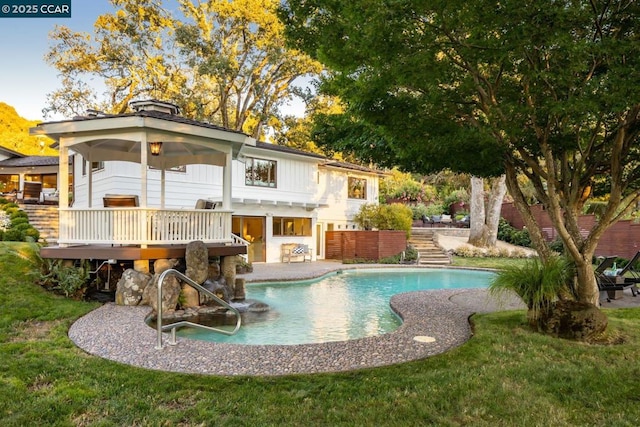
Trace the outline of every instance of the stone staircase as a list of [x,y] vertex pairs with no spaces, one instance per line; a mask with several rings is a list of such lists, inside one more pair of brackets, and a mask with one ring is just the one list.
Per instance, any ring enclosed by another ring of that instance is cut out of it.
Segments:
[[21,204],[19,208],[27,213],[31,225],[40,232],[40,241],[42,242],[46,240],[49,244],[53,244],[57,243],[59,224],[58,207],[51,205],[25,204]]
[[449,265],[451,262],[449,256],[441,248],[437,246],[433,239],[434,235],[433,229],[429,228],[412,228],[411,233],[411,237],[408,241],[408,244],[416,248],[419,254],[418,265]]

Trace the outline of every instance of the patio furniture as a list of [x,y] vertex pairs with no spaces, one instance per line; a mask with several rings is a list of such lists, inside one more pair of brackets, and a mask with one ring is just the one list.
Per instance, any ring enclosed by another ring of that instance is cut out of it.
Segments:
[[103,207],[139,207],[138,195],[126,195],[110,194],[106,194],[103,198]]
[[55,189],[47,189],[42,191],[42,203],[48,205],[57,205],[59,202],[59,191]]
[[210,200],[202,199],[198,199],[195,206],[195,209],[215,209],[217,206],[217,202],[214,202]]
[[616,275],[624,278],[624,282],[630,286],[632,293],[634,297],[638,295],[638,290],[637,286],[640,282],[640,271],[636,270],[635,267],[636,263],[640,260],[640,250],[634,256],[623,268],[616,271]]
[[596,268],[594,272],[600,293],[600,300],[604,295],[607,302],[611,302],[611,299],[616,299],[616,293],[630,287],[633,295],[636,295],[635,289],[636,283],[626,282],[624,277],[617,274],[619,270],[610,270],[615,264],[617,257],[613,256],[605,257],[601,263]]
[[29,204],[34,203],[40,203],[41,198],[42,186],[42,182],[30,181],[25,181],[23,184],[23,188],[21,192],[19,192],[17,198],[19,203]]
[[311,262],[311,249],[309,245],[303,244],[291,243],[287,243],[281,245],[281,258],[282,262],[286,262],[290,263],[293,261],[298,261],[303,262],[307,261]]

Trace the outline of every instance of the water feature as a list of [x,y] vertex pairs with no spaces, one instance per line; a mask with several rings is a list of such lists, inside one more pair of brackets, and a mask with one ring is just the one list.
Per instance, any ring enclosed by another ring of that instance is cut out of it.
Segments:
[[395,294],[420,290],[426,290],[486,287],[493,276],[490,272],[470,270],[446,269],[387,269],[372,269],[348,270],[313,280],[275,283],[259,283],[247,285],[247,297],[268,304],[271,309],[265,312],[243,314],[243,324],[236,335],[231,336],[209,333],[194,329],[183,329],[178,332],[180,336],[210,341],[241,344],[264,345],[282,344],[287,345],[349,340],[388,333],[396,329],[402,322],[389,307],[391,296]]

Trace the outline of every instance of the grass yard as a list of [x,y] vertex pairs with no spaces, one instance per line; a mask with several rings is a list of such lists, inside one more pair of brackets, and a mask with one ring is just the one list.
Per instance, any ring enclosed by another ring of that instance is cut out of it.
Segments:
[[0,426],[48,425],[71,426],[197,426],[201,425],[268,426],[414,426],[421,425],[458,426],[578,426],[593,425],[640,426],[640,309],[608,310],[610,339],[621,344],[597,346],[554,339],[530,332],[524,325],[524,312],[504,312],[472,317],[475,335],[468,343],[448,353],[418,362],[348,373],[303,375],[283,377],[221,377],[175,374],[141,369],[115,363],[85,354],[71,343],[66,334],[75,319],[94,308],[96,304],[68,300],[46,292],[33,283],[33,245],[1,243],[0,252]]

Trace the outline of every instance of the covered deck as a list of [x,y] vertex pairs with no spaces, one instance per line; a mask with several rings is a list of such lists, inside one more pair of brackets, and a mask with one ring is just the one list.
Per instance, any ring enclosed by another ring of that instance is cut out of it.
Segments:
[[[60,153],[59,231],[58,246],[43,249],[42,256],[46,258],[73,259],[123,259],[146,260],[184,255],[184,246],[193,241],[202,241],[208,246],[211,255],[227,255],[246,254],[246,242],[232,234],[232,209],[231,178],[232,160],[237,158],[245,144],[255,145],[255,140],[242,133],[177,116],[177,107],[171,104],[152,100],[131,102],[134,113],[114,115],[99,114],[66,121],[43,123],[30,130],[32,134],[49,136],[55,140]],[[88,173],[86,203],[69,205],[69,151],[80,153],[87,162],[126,161],[140,164],[140,188],[118,188],[119,195],[110,195],[120,200],[108,202],[109,194],[93,194],[92,173]],[[193,208],[165,208],[165,170],[190,164],[204,164],[220,166],[223,170],[222,202],[213,206],[202,206],[194,203]],[[159,169],[161,173],[160,200],[149,201],[147,175],[150,168]],[[96,200],[102,200],[99,207],[93,206]]]

